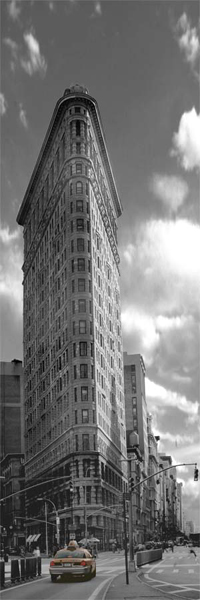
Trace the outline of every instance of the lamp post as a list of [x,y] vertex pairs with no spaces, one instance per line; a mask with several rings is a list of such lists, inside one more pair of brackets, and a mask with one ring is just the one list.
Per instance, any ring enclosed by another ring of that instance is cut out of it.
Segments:
[[[87,531],[87,489],[85,484],[85,538],[87,542],[88,529]],[[90,466],[89,465],[86,469],[85,474],[86,478],[87,476],[88,471],[90,471]]]
[[45,515],[46,533],[46,553],[48,556],[48,534],[47,515],[47,502],[51,503],[54,509],[56,517],[56,533],[57,543],[59,547],[60,540],[59,529],[60,519],[58,515],[58,512],[55,505],[53,501],[48,498],[44,497],[46,498],[38,498],[38,501],[44,501],[45,503]]

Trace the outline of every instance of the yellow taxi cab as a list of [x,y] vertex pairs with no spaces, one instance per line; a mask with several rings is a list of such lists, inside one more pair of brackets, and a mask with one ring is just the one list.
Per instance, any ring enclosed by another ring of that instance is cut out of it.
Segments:
[[64,548],[57,551],[53,559],[51,560],[49,570],[52,582],[56,582],[59,576],[66,576],[81,577],[86,579],[90,579],[96,576],[96,562],[94,558],[90,552],[86,549],[78,546],[77,542],[75,540],[71,540],[68,545],[68,546]]

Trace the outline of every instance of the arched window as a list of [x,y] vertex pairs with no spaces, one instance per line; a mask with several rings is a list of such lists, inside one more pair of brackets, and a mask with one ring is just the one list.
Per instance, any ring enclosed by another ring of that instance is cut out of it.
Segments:
[[81,181],[78,181],[76,184],[76,193],[78,194],[82,194],[83,192],[83,185]]

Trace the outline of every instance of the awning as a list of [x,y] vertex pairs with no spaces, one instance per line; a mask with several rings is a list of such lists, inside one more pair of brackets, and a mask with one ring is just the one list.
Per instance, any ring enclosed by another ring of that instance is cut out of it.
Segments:
[[36,535],[34,539],[35,542],[38,540],[41,535],[40,533]]
[[35,537],[35,533],[34,535],[29,535],[26,541],[29,543],[33,541]]

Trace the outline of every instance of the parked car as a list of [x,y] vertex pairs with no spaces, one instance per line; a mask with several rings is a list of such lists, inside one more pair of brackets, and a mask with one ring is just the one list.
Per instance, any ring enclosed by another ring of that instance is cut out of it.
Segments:
[[96,576],[96,563],[95,559],[88,550],[84,548],[80,548],[75,540],[72,540],[66,547],[57,551],[54,557],[51,561],[49,570],[52,582],[55,583],[59,576],[70,576],[79,578],[90,579]]

